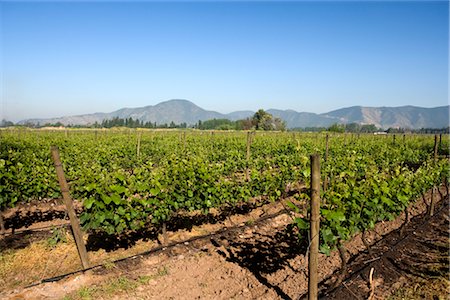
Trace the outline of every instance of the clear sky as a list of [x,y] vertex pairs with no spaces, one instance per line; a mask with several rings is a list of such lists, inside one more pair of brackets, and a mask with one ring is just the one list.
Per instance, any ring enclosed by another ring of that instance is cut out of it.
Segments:
[[449,5],[447,1],[416,1],[384,2],[374,1],[266,2],[132,2],[0,2],[0,55],[1,95],[0,118],[16,121],[28,118],[54,117],[97,112],[109,112],[125,107],[140,107],[171,99],[188,99],[205,109],[223,112],[276,108],[321,113],[347,106],[393,106],[412,105],[430,107],[448,105],[449,65]]

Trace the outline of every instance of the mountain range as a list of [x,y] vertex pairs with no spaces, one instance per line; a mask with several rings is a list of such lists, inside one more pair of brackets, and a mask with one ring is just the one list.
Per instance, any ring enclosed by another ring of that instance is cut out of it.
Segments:
[[[335,123],[348,123],[373,124],[380,128],[408,128],[412,129],[429,128],[441,128],[449,126],[449,105],[431,108],[427,108],[411,106],[391,107],[372,107],[354,106],[340,109],[321,114],[288,110],[270,109],[266,111],[285,121],[288,128],[321,127],[329,126]],[[176,124],[186,123],[190,125],[196,124],[199,120],[203,121],[211,119],[225,119],[234,120],[243,119],[253,116],[254,111],[238,111],[227,114],[205,110],[191,102],[187,100],[174,99],[156,104],[138,108],[123,108],[110,113],[99,113],[44,119],[29,119],[20,121],[19,124],[32,124],[39,125],[61,123],[65,125],[91,125],[113,117],[138,119],[147,122],[153,122],[157,124],[168,124],[172,121]]]

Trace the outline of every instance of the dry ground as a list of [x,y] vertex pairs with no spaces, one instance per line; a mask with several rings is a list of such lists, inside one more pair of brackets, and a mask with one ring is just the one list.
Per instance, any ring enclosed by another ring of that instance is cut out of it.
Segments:
[[[0,299],[297,299],[305,296],[307,288],[307,261],[305,257],[306,247],[297,241],[295,232],[288,229],[292,219],[280,202],[233,215],[216,222],[207,222],[188,229],[177,229],[168,233],[172,246],[160,247],[156,233],[149,233],[149,237],[130,237],[126,239],[98,242],[88,241],[89,254],[92,264],[102,264],[87,273],[76,273],[54,282],[43,283],[28,288],[24,288],[43,279],[77,270],[80,266],[74,244],[69,234],[62,233],[63,241],[53,244],[58,231],[28,232],[24,231],[9,235],[0,242]],[[371,291],[368,276],[369,269],[374,268],[374,299],[411,299],[420,298],[421,292],[427,300],[448,296],[448,244],[449,224],[448,196],[441,203],[435,217],[429,218],[423,215],[427,207],[420,198],[409,210],[412,219],[402,236],[397,229],[403,224],[403,215],[393,221],[381,223],[368,235],[373,253],[369,255],[359,235],[347,243],[346,247],[351,255],[349,277],[336,289],[327,288],[336,277],[340,264],[339,254],[333,253],[329,258],[322,254],[319,260],[322,297],[329,299],[367,299]],[[115,262],[114,260],[136,254],[133,258]],[[433,284],[432,295],[424,288]],[[138,254],[156,248],[145,255]],[[123,246],[131,241],[129,248]],[[440,192],[445,194],[445,188]]]

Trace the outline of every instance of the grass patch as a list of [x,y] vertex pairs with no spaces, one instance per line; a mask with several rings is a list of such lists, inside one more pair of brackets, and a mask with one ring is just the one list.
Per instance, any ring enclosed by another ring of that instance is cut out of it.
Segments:
[[0,290],[5,290],[17,288],[29,284],[33,283],[42,279],[71,271],[76,269],[80,265],[78,255],[75,247],[68,241],[64,243],[58,242],[53,246],[52,241],[49,246],[49,241],[45,240],[41,240],[33,243],[26,247],[21,249],[8,249],[0,252]]
[[126,276],[122,276],[108,280],[104,282],[97,286],[88,287],[84,287],[75,292],[65,296],[62,300],[81,300],[102,299],[106,299],[110,298],[115,295],[124,293],[128,293],[133,292],[137,288],[142,285],[148,284],[152,280],[156,279],[169,274],[168,270],[164,265],[153,275],[145,275],[139,276],[136,280],[130,279]]
[[431,279],[427,280],[419,279],[409,282],[402,287],[394,291],[388,299],[389,300],[419,299],[447,300],[450,293],[450,281],[445,278],[440,278],[436,279]]
[[50,248],[54,248],[60,243],[67,243],[68,239],[68,234],[66,228],[62,227],[58,228],[59,227],[53,227],[51,231],[52,232],[52,236],[47,239],[47,247]]
[[149,281],[165,276],[169,274],[168,269],[164,266],[160,268],[159,268],[157,272],[153,275],[143,275],[139,277],[137,281],[141,284],[144,285],[148,283]]
[[250,219],[246,221],[245,224],[245,225],[250,226],[254,224],[255,222],[255,220],[254,219]]
[[[44,239],[32,242],[23,248],[9,249],[0,249],[0,291],[6,291],[22,287],[39,281],[43,279],[71,272],[81,268],[81,264],[75,243],[71,234],[66,228],[53,228],[50,236]],[[113,252],[108,253],[103,249],[88,252],[91,264],[103,264],[106,270],[112,270],[117,268],[113,262],[114,260],[140,253],[156,245],[156,241],[150,241],[144,242],[140,241],[136,245],[129,249],[119,249]]]
[[108,260],[103,263],[103,268],[104,266],[106,270],[110,270],[116,267],[115,263],[111,260]]
[[157,274],[156,272],[157,277],[161,277],[169,274],[169,272],[167,268],[165,267],[167,266],[162,266],[164,267],[159,268]]

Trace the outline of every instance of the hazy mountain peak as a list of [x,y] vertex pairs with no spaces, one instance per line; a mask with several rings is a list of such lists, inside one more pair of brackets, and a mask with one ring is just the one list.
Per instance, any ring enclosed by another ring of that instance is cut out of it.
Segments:
[[[334,123],[349,123],[372,124],[382,128],[399,127],[416,129],[421,128],[441,128],[449,126],[449,106],[444,106],[432,108],[425,108],[407,105],[400,107],[373,107],[355,106],[338,109],[322,114],[295,111],[291,109],[286,110],[272,109],[266,110],[273,115],[280,118],[286,122],[288,128],[303,127],[327,127]],[[196,124],[199,120],[203,121],[211,119],[228,119],[233,120],[244,119],[252,116],[255,112],[249,111],[238,111],[227,114],[222,114],[218,112],[205,110],[187,99],[172,99],[153,105],[136,108],[123,108],[110,113],[101,113],[46,119],[36,119],[22,120],[19,124],[30,123],[40,125],[59,122],[65,125],[90,125],[96,122],[100,123],[106,119],[111,119],[115,117],[139,119],[145,122],[150,122],[161,124],[174,122],[176,124],[186,123],[190,125]]]

